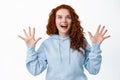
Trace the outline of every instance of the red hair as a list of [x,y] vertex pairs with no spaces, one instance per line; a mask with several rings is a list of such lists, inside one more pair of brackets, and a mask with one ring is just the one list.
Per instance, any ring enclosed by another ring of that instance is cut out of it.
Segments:
[[84,51],[85,52],[86,45],[85,42],[85,38],[83,32],[84,34],[83,29],[80,24],[79,17],[75,12],[75,11],[72,7],[68,5],[63,4],[53,9],[52,10],[49,16],[48,23],[46,27],[47,27],[47,29],[46,33],[49,35],[55,34],[59,34],[58,31],[58,30],[55,23],[56,16],[56,12],[60,9],[66,9],[70,12],[72,20],[72,22],[70,32],[69,34],[70,38],[70,44],[71,48],[78,51],[83,53],[84,52],[80,49],[81,47]]

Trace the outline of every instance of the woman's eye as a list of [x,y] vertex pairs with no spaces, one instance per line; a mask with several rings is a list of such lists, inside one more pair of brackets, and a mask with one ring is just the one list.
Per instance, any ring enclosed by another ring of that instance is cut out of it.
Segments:
[[67,16],[68,19],[71,19],[71,16]]
[[63,17],[59,16],[58,15],[58,19],[61,19]]

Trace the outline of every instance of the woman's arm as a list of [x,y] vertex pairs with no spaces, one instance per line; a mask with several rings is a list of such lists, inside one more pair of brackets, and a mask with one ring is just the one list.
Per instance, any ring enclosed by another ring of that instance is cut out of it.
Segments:
[[92,36],[91,32],[88,32],[92,43],[92,47],[91,48],[87,42],[87,45],[86,52],[84,65],[86,69],[87,69],[89,73],[93,74],[97,74],[99,71],[102,59],[100,45],[104,40],[110,37],[110,34],[109,36],[105,36],[105,35],[107,31],[107,28],[105,31],[105,27],[104,25],[101,29],[101,25],[99,25],[97,30],[94,36],[93,34]]
[[30,73],[35,76],[36,75],[40,74],[42,72],[46,69],[47,65],[47,60],[44,50],[44,48],[43,43],[36,52],[35,49],[35,47],[33,46],[28,46],[27,51],[26,65],[27,68]]
[[28,32],[28,34],[25,29],[23,29],[25,36],[26,37],[23,37],[19,35],[17,36],[20,38],[25,41],[25,42],[27,46],[27,55],[26,62],[26,66],[29,72],[34,75],[38,75],[40,73],[44,70],[46,69],[47,65],[47,61],[44,51],[44,47],[42,44],[36,53],[35,48],[35,46],[37,42],[42,38],[40,37],[36,39],[35,38],[35,29],[34,27],[32,31],[30,26]]

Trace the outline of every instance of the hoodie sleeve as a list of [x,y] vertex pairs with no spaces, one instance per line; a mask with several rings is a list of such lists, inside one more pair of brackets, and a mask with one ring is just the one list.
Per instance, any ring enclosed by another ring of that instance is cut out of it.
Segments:
[[102,58],[101,53],[100,44],[92,44],[92,46],[91,48],[89,44],[88,44],[86,49],[86,53],[84,65],[87,70],[90,74],[94,74],[94,75],[98,73],[100,69]]
[[33,46],[28,46],[27,48],[27,52],[26,65],[27,68],[30,73],[35,76],[39,74],[45,70],[47,66],[47,61],[46,56],[44,52],[44,48],[43,43],[36,52],[35,49],[35,47]]

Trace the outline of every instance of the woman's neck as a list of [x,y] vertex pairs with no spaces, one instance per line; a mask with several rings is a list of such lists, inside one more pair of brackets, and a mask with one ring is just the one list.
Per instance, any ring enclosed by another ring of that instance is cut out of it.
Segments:
[[67,34],[59,34],[60,37],[64,38],[70,36]]

